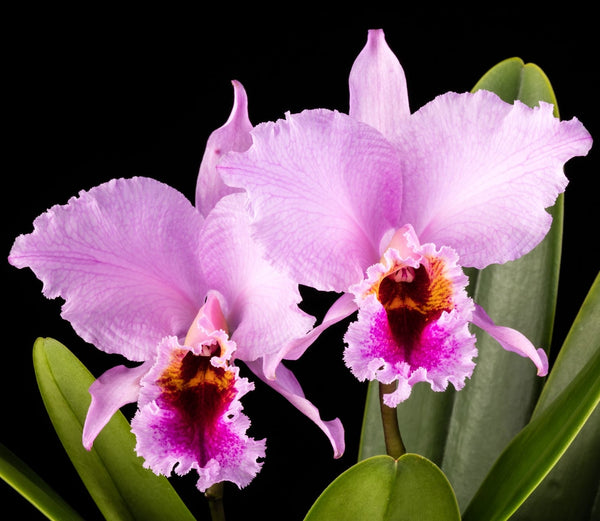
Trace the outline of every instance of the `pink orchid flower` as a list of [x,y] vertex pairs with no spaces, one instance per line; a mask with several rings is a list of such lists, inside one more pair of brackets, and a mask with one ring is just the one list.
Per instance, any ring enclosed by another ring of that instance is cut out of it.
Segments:
[[240,376],[234,360],[241,360],[317,424],[328,435],[337,458],[344,452],[344,433],[339,419],[323,422],[316,407],[306,399],[293,373],[279,363],[275,380],[268,380],[262,372],[262,357],[280,357],[278,351],[311,328],[314,319],[296,307],[301,298],[296,284],[266,261],[262,247],[251,238],[246,195],[223,185],[214,169],[215,159],[227,150],[244,150],[250,142],[246,95],[241,85],[234,81],[235,103],[229,121],[210,136],[200,172],[196,208],[177,190],[150,178],[114,179],[72,199],[64,206],[54,206],[35,220],[33,233],[17,237],[8,260],[16,267],[30,267],[43,283],[43,294],[50,298],[63,297],[62,315],[83,339],[108,353],[116,353],[141,364],[134,367],[116,366],[99,377],[90,388],[92,399],[83,430],[83,445],[90,450],[95,438],[119,407],[136,401],[139,407],[132,421],[137,453],[145,459],[144,465],[158,474],[198,472],[197,486],[202,492],[215,483],[228,480],[242,487],[248,484],[260,469],[265,452],[265,441],[251,439],[246,433],[251,421],[242,412],[241,397],[253,388],[253,383]]
[[[468,281],[461,268],[469,266],[479,268],[516,259],[533,249],[545,237],[552,220],[546,210],[567,185],[562,165],[573,156],[585,155],[591,146],[591,137],[578,120],[563,122],[553,117],[553,105],[543,103],[532,109],[519,102],[510,105],[491,92],[444,93],[411,115],[403,69],[379,30],[372,30],[350,73],[350,115],[322,109],[287,115],[285,120],[258,125],[252,132],[253,145],[245,152],[231,152],[218,166],[225,183],[247,190],[255,218],[254,231],[272,260],[289,272],[297,282],[320,290],[344,293],[316,329],[303,340],[290,344],[284,358],[298,357],[324,328],[358,310],[358,320],[350,324],[346,336],[345,362],[356,377],[395,385],[395,391],[385,394],[384,403],[392,407],[407,399],[415,382],[427,381],[435,392],[446,389],[449,381],[458,390],[472,373],[477,352],[469,322],[485,330],[506,349],[532,359],[540,376],[548,372],[548,357],[519,332],[496,324],[464,291]],[[277,359],[266,360],[265,373],[273,377]]]

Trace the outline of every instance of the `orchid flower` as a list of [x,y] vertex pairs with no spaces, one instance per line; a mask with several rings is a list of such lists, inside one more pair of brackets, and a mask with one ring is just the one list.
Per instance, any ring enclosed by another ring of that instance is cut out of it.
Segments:
[[[344,361],[356,377],[388,384],[383,403],[393,408],[409,397],[413,384],[427,381],[435,392],[445,390],[450,382],[458,391],[472,372],[477,351],[470,323],[483,329],[507,349],[532,360],[540,377],[548,373],[548,356],[517,331],[498,325],[467,295],[464,267],[479,268],[516,259],[533,249],[547,233],[552,219],[546,210],[568,184],[562,167],[572,156],[585,155],[591,146],[591,137],[578,120],[562,122],[553,116],[553,105],[544,103],[532,109],[519,102],[508,104],[491,92],[446,93],[410,114],[404,71],[379,30],[372,30],[350,73],[350,115],[322,109],[286,115],[286,119],[257,125],[252,132],[252,146],[245,151],[231,152],[217,167],[228,186],[246,189],[255,219],[254,232],[272,260],[288,272],[301,285],[343,293],[317,328],[303,340],[291,344],[279,357],[299,357],[323,329],[358,310],[357,320],[351,323],[345,336]],[[276,358],[266,361],[265,373],[273,378]]]
[[[63,297],[62,315],[83,339],[108,353],[116,353],[139,365],[128,367],[122,365],[109,369],[90,386],[91,400],[83,432],[83,445],[90,450],[95,438],[119,407],[136,401],[139,407],[132,421],[137,453],[144,458],[144,465],[158,474],[184,474],[195,468],[199,475],[197,487],[202,491],[226,479],[244,488],[260,469],[265,452],[265,441],[252,439],[246,434],[251,422],[242,412],[241,397],[254,387],[248,379],[240,376],[235,360],[242,360],[264,380],[261,358],[276,355],[285,345],[311,328],[314,319],[296,307],[301,298],[296,283],[266,261],[262,247],[251,238],[246,196],[216,182],[213,159],[223,151],[241,149],[250,129],[245,92],[240,84],[234,81],[235,102],[230,120],[210,137],[200,171],[198,209],[175,189],[150,178],[115,179],[80,194],[63,206],[54,206],[35,220],[32,234],[18,236],[8,258],[15,267],[30,267],[42,282],[45,297]],[[323,423],[315,406],[305,398],[298,382],[290,370],[279,364],[276,380],[267,382],[316,423],[331,440],[336,458],[344,451],[343,429],[338,419]]]

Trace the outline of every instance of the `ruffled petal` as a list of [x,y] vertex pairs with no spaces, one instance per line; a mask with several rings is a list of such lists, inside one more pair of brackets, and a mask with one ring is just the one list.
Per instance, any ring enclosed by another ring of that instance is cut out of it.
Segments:
[[473,359],[477,354],[474,335],[468,329],[473,310],[473,303],[464,290],[468,281],[457,262],[459,257],[448,247],[437,248],[432,244],[420,245],[411,227],[407,226],[401,229],[394,237],[381,262],[370,267],[365,280],[351,288],[359,307],[358,320],[350,324],[344,339],[347,345],[344,355],[345,363],[359,380],[377,380],[386,384],[397,382],[396,391],[384,396],[384,402],[392,408],[408,398],[415,383],[423,381],[428,382],[434,391],[444,391],[450,382],[458,390],[464,386],[465,379],[471,376],[475,364]]
[[502,263],[522,256],[538,244],[548,231],[552,219],[545,209],[551,206],[568,183],[563,171],[563,164],[574,156],[585,155],[591,146],[591,137],[578,120],[561,122],[553,116],[553,106],[543,103],[532,109],[519,102],[508,104],[491,92],[479,91],[473,94],[448,93],[435,99],[411,116],[396,141],[403,159],[404,198],[402,204],[402,220],[413,225],[421,241],[451,246],[459,253],[462,265],[481,268],[492,263]]
[[297,282],[323,290],[345,291],[350,284],[362,278],[363,270],[378,259],[379,238],[391,227],[397,227],[390,215],[395,210],[397,214],[401,193],[401,178],[395,149],[373,128],[342,114],[325,110],[312,110],[293,115],[277,122],[258,125],[252,132],[254,143],[245,154],[233,153],[224,158],[218,167],[226,184],[245,188],[248,192],[256,223],[256,236],[265,244],[267,254],[274,263],[285,266]]
[[326,434],[332,445],[334,453],[334,458],[338,458],[342,456],[345,450],[344,429],[342,423],[338,418],[328,421],[323,421],[320,416],[319,409],[306,399],[301,387],[293,373],[281,364],[277,367],[276,372],[275,379],[268,379],[263,371],[261,361],[256,361],[247,364],[250,369],[262,380],[287,399],[293,405],[310,419]]
[[82,442],[85,449],[90,450],[96,437],[117,411],[126,404],[136,402],[140,391],[140,379],[150,370],[152,362],[147,362],[137,367],[131,369],[124,366],[117,366],[106,371],[90,386],[91,401],[83,429]]
[[353,64],[349,78],[350,107],[349,112],[351,116],[372,126],[377,129],[390,139],[397,135],[401,126],[410,114],[409,104],[405,74],[398,60],[387,44],[383,30],[369,30],[367,43]]
[[303,335],[311,328],[314,318],[299,309],[297,305],[301,300],[297,284],[266,260],[263,247],[251,237],[251,219],[247,209],[247,198],[245,194],[233,194],[221,200],[207,218],[202,233],[201,255],[207,283],[223,297],[222,307],[231,337],[237,344],[236,358],[247,361],[278,352],[294,339]]
[[224,184],[216,168],[217,164],[224,154],[230,151],[245,151],[250,147],[252,140],[250,133],[252,126],[248,116],[248,100],[245,90],[240,82],[233,80],[232,84],[234,89],[234,101],[231,113],[226,123],[215,131],[209,136],[199,171],[196,189],[196,207],[205,217],[221,197],[230,193],[239,191],[239,189],[233,188]]
[[537,368],[537,376],[547,376],[549,364],[546,352],[541,348],[536,349],[530,341],[520,332],[511,328],[503,326],[497,326],[481,306],[476,305],[472,320],[473,324],[487,332],[493,338],[505,349],[531,359]]
[[169,186],[148,178],[113,180],[71,199],[67,205],[53,207],[35,220],[33,233],[16,238],[8,262],[18,267],[30,267],[43,283],[43,294],[49,298],[61,297],[65,299],[61,314],[84,340],[109,353],[118,353],[131,360],[143,361],[153,354],[157,343],[167,334],[184,335],[204,299],[205,287],[200,275],[198,254],[199,230],[203,219],[185,197]]
[[397,382],[396,392],[384,395],[384,403],[390,407],[395,407],[410,396],[413,386],[419,382],[428,382],[434,391],[444,391],[450,382],[458,391],[464,387],[466,378],[470,378],[475,366],[473,359],[477,354],[474,336],[468,331],[468,324],[463,314],[457,311],[443,312],[439,319],[426,326],[421,341],[409,359],[399,348],[398,344],[390,328],[385,311],[372,297],[361,307],[357,321],[350,324],[344,340],[348,345],[344,353],[344,360],[355,376],[360,380],[377,380],[383,383]]
[[[157,362],[141,381],[142,386],[138,403],[139,409],[132,421],[132,430],[136,436],[136,452],[145,460],[143,465],[157,474],[169,475],[173,471],[182,476],[195,468],[198,474],[197,488],[203,492],[213,484],[223,481],[230,481],[242,488],[250,482],[261,468],[262,463],[257,460],[265,456],[265,441],[251,439],[245,434],[251,423],[242,412],[241,397],[254,387],[246,378],[240,378],[236,367],[229,365],[228,357],[235,349],[225,349],[226,355],[204,356],[185,346],[180,345],[175,337],[168,337],[159,346]],[[219,342],[228,342],[224,336]]]

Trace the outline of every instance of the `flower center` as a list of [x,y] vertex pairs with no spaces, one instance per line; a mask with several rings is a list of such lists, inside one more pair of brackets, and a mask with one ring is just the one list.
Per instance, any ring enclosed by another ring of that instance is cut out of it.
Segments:
[[173,354],[173,359],[170,365],[166,368],[158,382],[162,390],[162,398],[168,402],[170,407],[177,410],[184,421],[190,425],[203,426],[209,427],[214,425],[216,420],[222,415],[236,395],[234,384],[235,377],[233,373],[222,367],[216,367],[212,365],[210,356],[196,355],[189,351],[181,350]]
[[179,441],[185,440],[185,445],[191,447],[201,465],[205,464],[213,457],[208,440],[212,440],[220,430],[223,419],[238,394],[236,386],[236,372],[231,369],[229,358],[235,348],[227,337],[225,320],[219,302],[214,294],[210,294],[194,320],[184,341],[184,346],[176,348],[171,352],[169,361],[158,379],[157,383],[161,391],[158,401],[160,407],[171,411],[172,421],[181,427],[178,437]]
[[385,309],[392,334],[399,345],[410,351],[420,340],[425,327],[431,322],[437,320],[443,311],[449,311],[453,308],[452,299],[452,283],[445,275],[445,264],[443,259],[434,257],[425,257],[420,265],[416,268],[403,266],[396,269],[388,275],[382,278],[376,291],[378,299]]

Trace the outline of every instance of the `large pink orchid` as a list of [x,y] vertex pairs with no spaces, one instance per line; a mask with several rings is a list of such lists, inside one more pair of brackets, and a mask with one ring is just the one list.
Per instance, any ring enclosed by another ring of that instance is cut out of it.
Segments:
[[246,196],[225,186],[215,173],[215,159],[228,150],[244,150],[250,144],[246,94],[240,84],[234,81],[235,101],[230,120],[210,136],[200,171],[196,208],[177,190],[150,178],[117,179],[81,193],[63,206],[54,206],[35,220],[33,233],[17,237],[8,260],[17,267],[30,267],[43,282],[43,292],[48,298],[63,297],[62,315],[82,338],[108,353],[116,353],[140,364],[133,367],[117,366],[104,373],[90,388],[92,399],[84,427],[83,444],[87,449],[114,413],[126,403],[138,402],[138,409],[131,426],[137,440],[136,451],[156,474],[199,472],[198,488],[203,491],[215,483],[228,479],[242,488],[258,473],[266,444],[246,436],[250,421],[242,412],[240,398],[254,386],[240,375],[234,360],[241,360],[317,424],[331,440],[336,458],[344,451],[343,429],[339,420],[323,422],[316,407],[304,397],[299,383],[288,369],[278,363],[276,380],[267,379],[262,370],[264,358],[283,358],[278,351],[311,328],[313,320],[296,306],[300,299],[297,285],[265,260],[262,247],[251,238]]
[[[491,92],[446,93],[410,114],[404,72],[380,30],[373,30],[350,71],[350,115],[322,109],[287,115],[285,120],[258,125],[252,132],[253,145],[246,151],[229,153],[218,168],[227,185],[247,189],[255,220],[254,231],[273,261],[287,270],[297,282],[320,290],[344,292],[311,336],[292,344],[278,356],[298,357],[324,328],[358,310],[358,318],[347,330],[345,361],[355,376],[397,386],[383,398],[390,407],[408,398],[415,382],[427,381],[435,391],[443,391],[450,382],[459,390],[472,373],[477,352],[469,322],[484,329],[506,349],[532,359],[540,376],[548,372],[548,361],[544,349],[536,349],[520,332],[498,325],[468,297],[462,266],[483,267],[516,259],[533,249],[547,233],[552,219],[546,210],[568,183],[562,167],[571,157],[588,153],[592,139],[578,120],[561,122],[553,116],[553,105],[543,103],[532,109],[521,103],[507,104]],[[265,361],[265,373],[273,377],[277,358]]]

